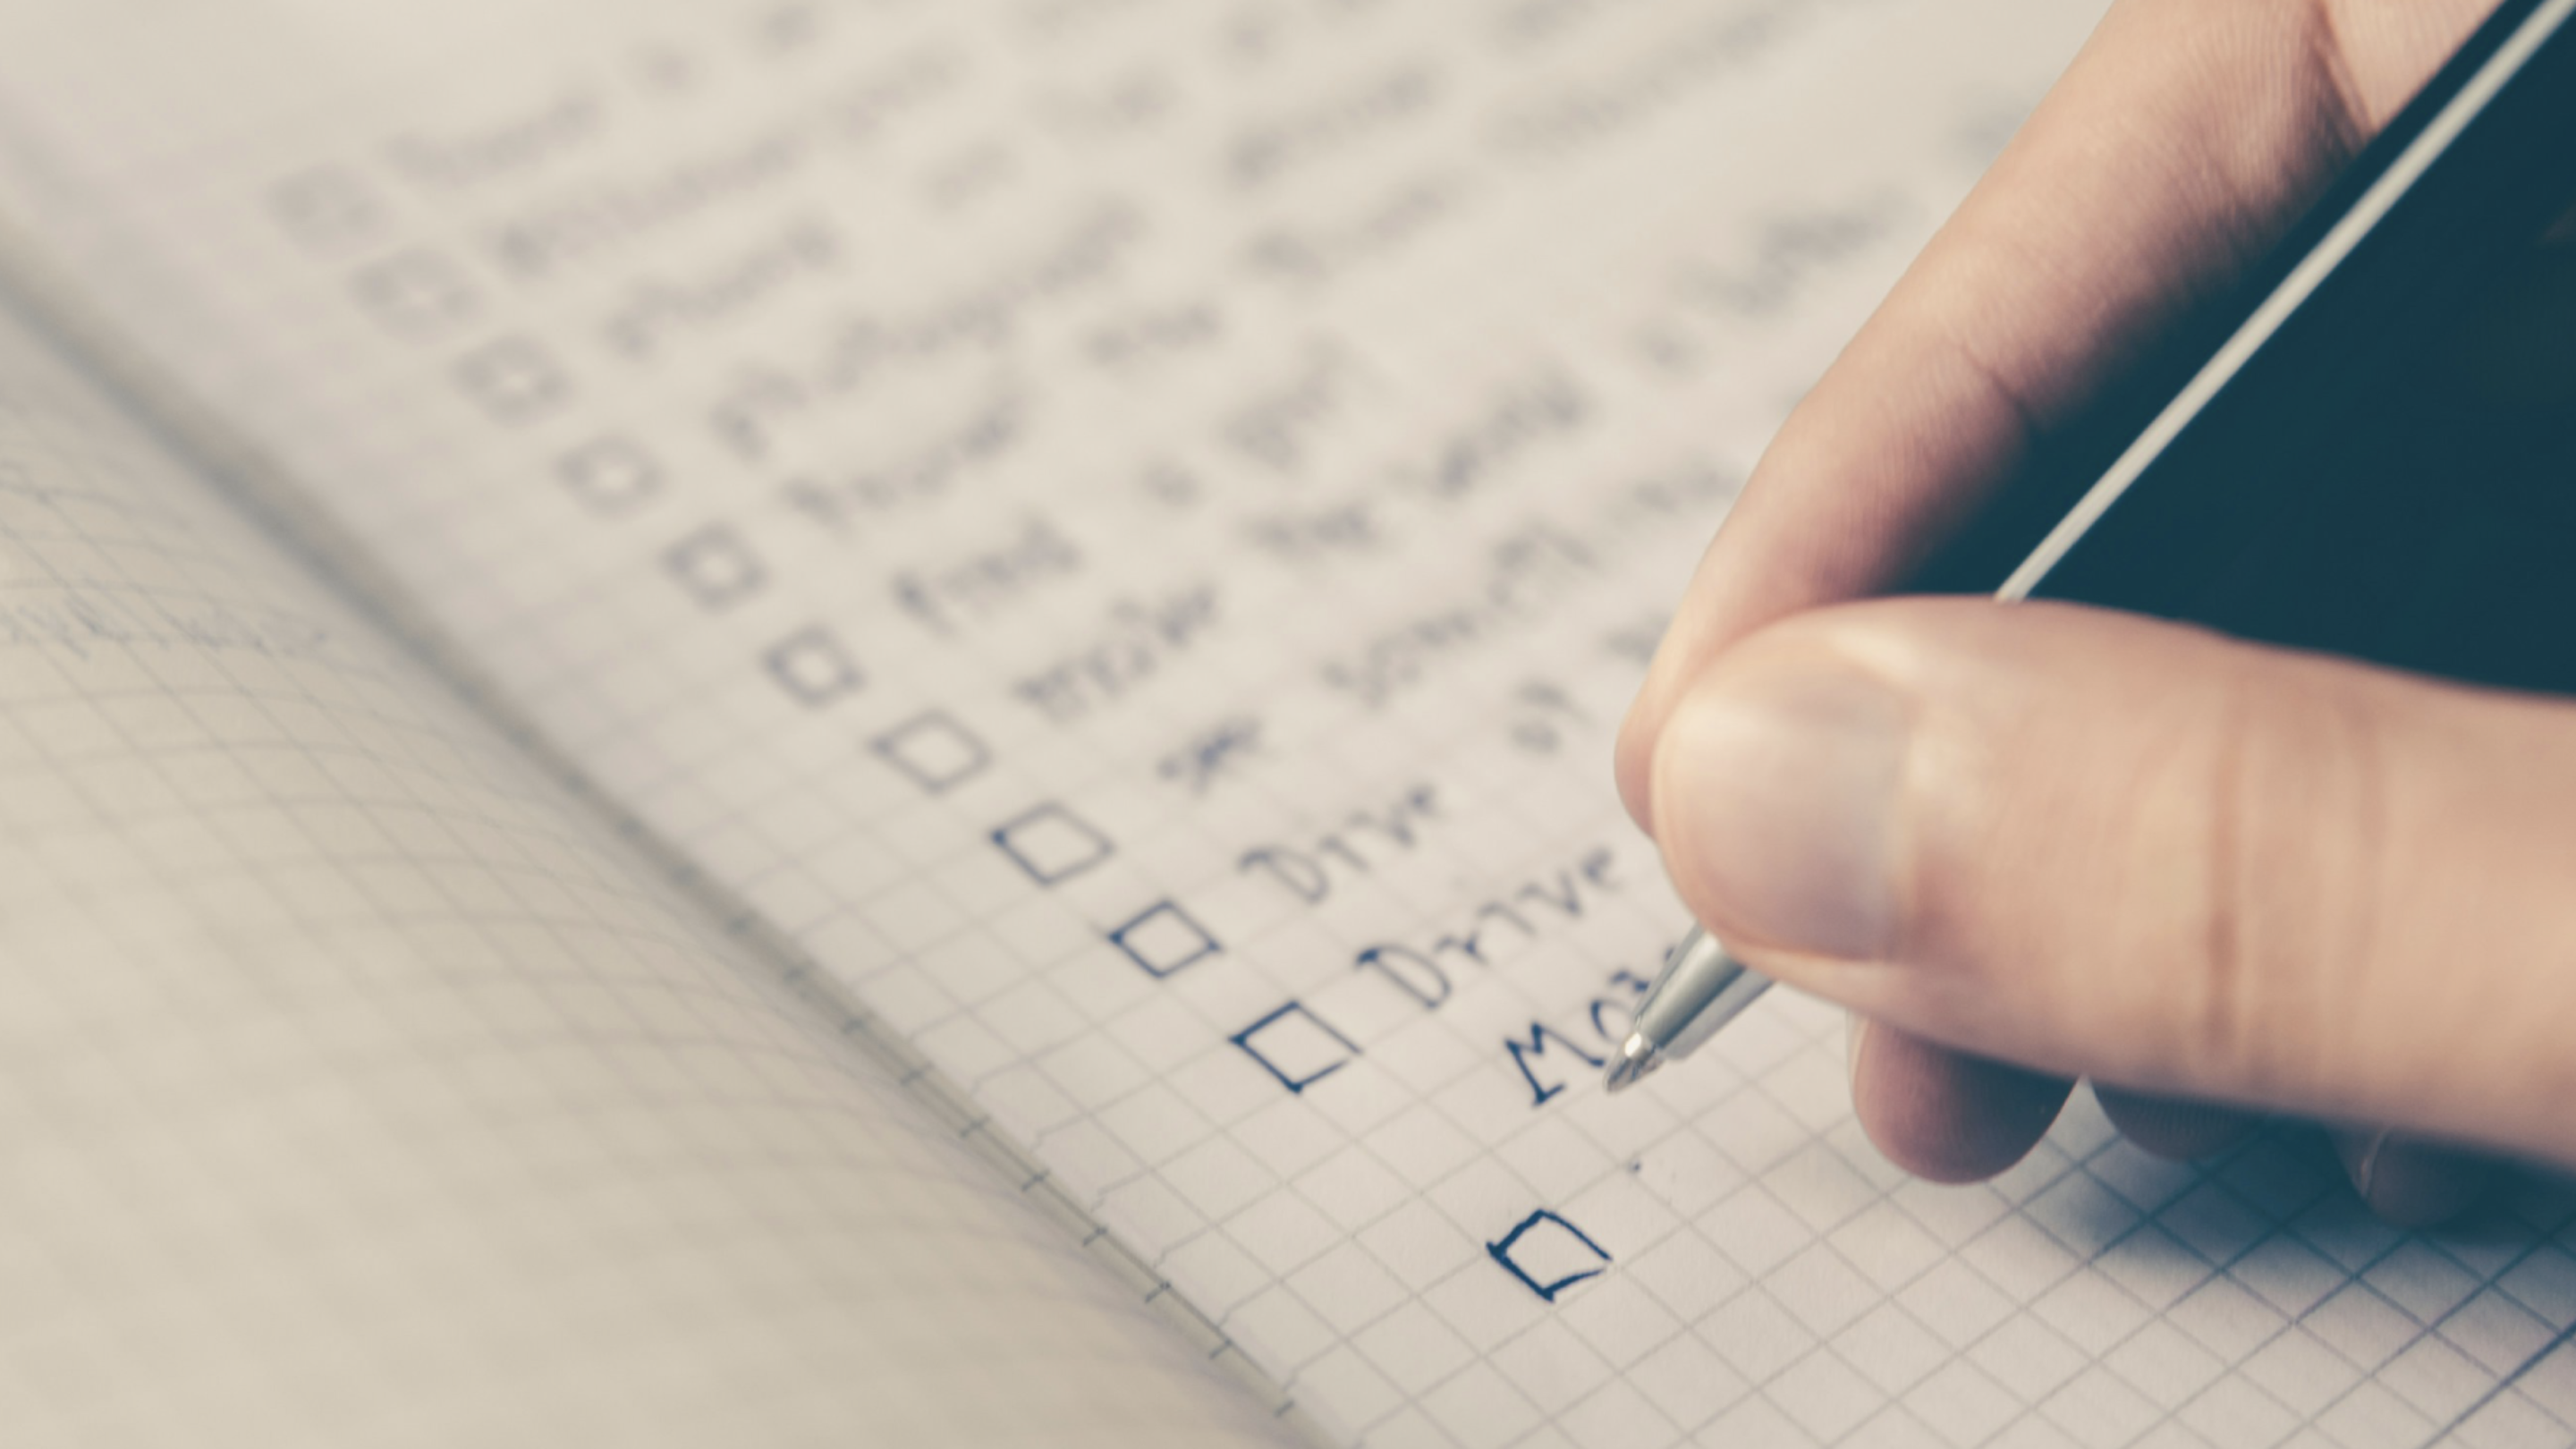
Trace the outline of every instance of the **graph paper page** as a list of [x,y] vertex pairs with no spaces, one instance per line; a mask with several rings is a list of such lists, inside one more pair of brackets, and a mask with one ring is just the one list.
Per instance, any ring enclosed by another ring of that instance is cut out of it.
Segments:
[[0,311],[0,1162],[0,1419],[14,1444],[296,1446],[895,1442],[1131,1445],[1271,1442],[1253,1399],[1207,1372],[1164,1326],[882,1076],[869,1071],[731,945],[654,902],[661,879],[598,832],[567,796],[147,442]]
[[1062,0],[372,5],[83,2],[23,5],[0,30],[16,221],[128,344],[262,451],[536,737],[912,1043],[1341,1439],[1378,1445],[2425,1442],[2459,1419],[2551,1441],[2576,1423],[2576,1274],[2560,1200],[2535,1192],[2441,1241],[2394,1235],[2358,1216],[2319,1157],[2276,1142],[2197,1171],[2141,1157],[2082,1102],[2027,1164],[1993,1185],[1947,1190],[1899,1180],[1851,1122],[1834,1016],[1780,993],[1706,1055],[1611,1103],[1596,1082],[1631,1002],[1685,920],[1607,785],[1608,737],[1687,570],[1770,431],[2078,46],[2100,6],[2063,0]]

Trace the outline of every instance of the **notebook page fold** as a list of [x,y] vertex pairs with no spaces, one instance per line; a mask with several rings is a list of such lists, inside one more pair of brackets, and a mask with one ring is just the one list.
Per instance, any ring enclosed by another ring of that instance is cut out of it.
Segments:
[[2431,1436],[2566,1328],[2564,1204],[2535,1194],[2464,1242],[2397,1238],[2355,1218],[2319,1162],[2273,1145],[2195,1172],[2143,1160],[2082,1105],[2027,1165],[1994,1186],[1939,1190],[1898,1180],[1850,1123],[1833,1015],[1781,994],[1693,1067],[1609,1104],[1596,1067],[1682,916],[1606,786],[1607,739],[1682,578],[1767,435],[2073,52],[2100,6],[2041,1],[1181,0],[255,7],[212,25],[181,4],[128,0],[15,24],[0,81],[29,154],[19,218],[132,340],[278,457],[552,750],[890,1025],[1339,1436],[1367,1443],[2010,1442],[2069,1432],[2227,1443],[2232,1425]]
[[230,508],[0,310],[0,1192],[0,1416],[18,1443],[304,1445],[847,1442],[855,1432],[924,1443],[1279,1443],[1261,1404],[1215,1374],[903,1091],[829,1035],[729,938],[661,902],[660,878],[504,739]]

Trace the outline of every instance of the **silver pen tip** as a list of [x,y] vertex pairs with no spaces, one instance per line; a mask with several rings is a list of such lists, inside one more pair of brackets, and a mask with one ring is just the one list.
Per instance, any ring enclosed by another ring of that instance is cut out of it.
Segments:
[[1651,1074],[1662,1065],[1664,1059],[1659,1050],[1640,1033],[1632,1033],[1623,1044],[1618,1059],[1609,1065],[1605,1079],[1607,1091],[1615,1095]]

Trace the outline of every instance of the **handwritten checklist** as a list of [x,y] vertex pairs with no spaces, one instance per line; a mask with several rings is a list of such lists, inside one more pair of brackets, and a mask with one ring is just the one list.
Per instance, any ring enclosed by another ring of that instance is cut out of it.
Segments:
[[538,741],[928,1058],[1093,1215],[1338,1436],[1361,1443],[2029,1442],[2109,1423],[2108,1442],[2419,1441],[2499,1396],[2576,1320],[2567,1205],[2539,1191],[2501,1210],[2493,1254],[2384,1235],[2339,1206],[2317,1160],[2267,1146],[2201,1170],[2161,1166],[2115,1140],[2089,1103],[2002,1182],[1956,1191],[1900,1181],[1851,1124],[1833,1012],[1769,1000],[1709,1055],[1611,1107],[1597,1078],[1684,916],[1606,786],[1609,739],[1680,584],[1765,438],[2077,45],[2098,8],[2003,0],[1727,0],[1656,6],[1357,0],[642,7],[549,0],[422,17],[399,62],[353,86],[298,88],[252,48],[210,40],[196,63],[277,94],[206,142],[162,138],[94,96],[95,139],[62,163],[124,246],[89,266],[102,294],[143,296],[112,256],[152,255],[196,310],[116,319],[169,370],[251,428]]

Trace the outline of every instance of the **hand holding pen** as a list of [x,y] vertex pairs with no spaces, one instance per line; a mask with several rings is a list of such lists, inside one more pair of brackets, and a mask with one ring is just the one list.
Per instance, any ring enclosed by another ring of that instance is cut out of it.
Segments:
[[[1757,970],[1854,1008],[1853,1097],[1870,1135],[1902,1166],[1949,1181],[1999,1172],[2037,1141],[2078,1076],[2091,1076],[2113,1121],[2149,1149],[2194,1156],[2225,1142],[2259,1108],[2329,1120],[2362,1195],[2392,1219],[2433,1220],[2458,1209],[2480,1176],[2458,1145],[2576,1165],[2576,704],[2427,676],[2526,683],[2489,645],[2570,654],[2576,484],[2519,492],[2505,476],[2576,418],[2576,257],[2567,228],[2482,251],[2483,311],[2402,317],[2410,381],[2361,413],[2485,411],[2448,452],[2364,457],[2349,425],[2305,420],[2324,452],[2285,459],[2213,404],[2252,480],[2297,473],[2327,491],[2246,530],[2279,553],[2200,559],[2192,589],[2134,615],[2066,604],[1932,598],[1849,604],[1959,567],[1964,521],[2013,509],[2020,478],[2085,451],[2108,406],[2183,351],[2221,358],[2244,318],[2211,311],[2296,278],[2251,275],[2302,216],[2411,97],[2495,7],[2484,0],[2127,0],[1981,186],[1783,430],[1701,569],[1622,734],[1619,785],[1692,908]],[[2078,550],[2060,570],[2064,597],[2131,601],[2152,582]],[[2321,380],[2390,337],[2309,329],[2298,355]],[[1722,1016],[1759,990],[1710,947],[1692,981]],[[2295,546],[2369,530],[2398,551],[2361,572]],[[1619,1074],[1639,1076],[1677,1028],[1649,1004]],[[2374,463],[2399,480],[2352,504],[2329,489]],[[2123,508],[2213,485],[2207,458],[2184,457],[2183,480]],[[2576,129],[2558,126],[2536,144],[2576,155]],[[2266,594],[2266,583],[2309,574],[2331,585]],[[2241,643],[2177,618],[2302,649]],[[2307,650],[2394,660],[2409,673]]]

